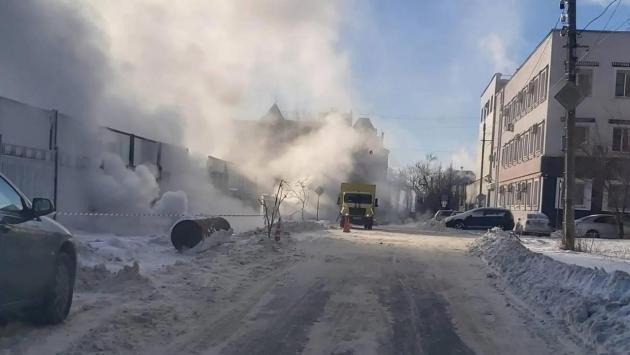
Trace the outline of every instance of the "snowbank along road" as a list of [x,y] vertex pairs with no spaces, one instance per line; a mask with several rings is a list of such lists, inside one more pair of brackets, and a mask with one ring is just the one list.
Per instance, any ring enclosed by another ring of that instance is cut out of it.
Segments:
[[505,290],[500,281],[480,259],[466,252],[475,236],[442,232],[421,234],[409,229],[399,229],[370,231],[354,230],[349,234],[336,230],[317,230],[285,236],[279,244],[261,239],[260,235],[244,234],[235,236],[233,242],[189,256],[180,256],[173,265],[143,273],[142,263],[112,273],[100,266],[82,267],[74,307],[69,319],[61,326],[40,328],[13,322],[0,328],[0,354],[341,354],[582,354],[570,339],[557,334],[549,319],[532,313]]

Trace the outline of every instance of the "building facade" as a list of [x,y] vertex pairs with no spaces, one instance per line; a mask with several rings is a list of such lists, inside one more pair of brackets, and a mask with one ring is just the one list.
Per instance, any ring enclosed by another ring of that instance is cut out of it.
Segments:
[[[502,74],[495,74],[491,83],[482,96],[482,108],[489,103],[486,112],[486,128],[492,121],[491,153],[478,156],[479,166],[482,161],[490,167],[488,179],[488,205],[510,208],[517,217],[534,211],[546,213],[557,226],[562,219],[562,179],[564,168],[564,123],[566,110],[553,98],[566,81],[565,66],[566,51],[564,47],[566,40],[557,29],[549,33],[511,77],[502,83]],[[612,210],[602,179],[598,179],[592,170],[594,156],[588,153],[594,148],[606,152],[607,157],[619,158],[630,152],[630,32],[582,31],[579,41],[577,84],[587,97],[576,109],[577,166],[575,200],[577,217],[593,213]],[[484,110],[482,109],[482,124],[484,123]]]
[[477,156],[479,157],[476,169],[476,174],[479,178],[473,185],[467,189],[467,201],[473,205],[480,206],[488,206],[497,204],[496,194],[492,193],[496,190],[496,182],[494,178],[496,175],[496,166],[493,162],[495,156],[497,156],[493,138],[497,135],[497,123],[500,117],[500,103],[502,98],[501,93],[508,81],[506,77],[500,73],[495,73],[481,96],[480,119],[480,123],[478,137],[479,142]]

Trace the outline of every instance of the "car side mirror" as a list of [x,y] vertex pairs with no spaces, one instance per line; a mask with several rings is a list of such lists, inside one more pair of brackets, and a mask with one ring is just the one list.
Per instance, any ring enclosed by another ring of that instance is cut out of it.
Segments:
[[338,206],[341,206],[341,196],[338,196],[337,203]]
[[47,215],[55,211],[55,208],[53,204],[49,199],[43,198],[34,198],[32,202],[32,208],[33,216],[36,217]]
[[373,201],[375,202],[374,206],[377,207],[379,207],[378,200],[378,198],[377,198]]

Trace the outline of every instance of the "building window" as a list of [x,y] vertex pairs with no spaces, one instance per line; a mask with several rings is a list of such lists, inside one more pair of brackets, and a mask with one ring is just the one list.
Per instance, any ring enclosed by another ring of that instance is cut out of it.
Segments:
[[535,179],[533,183],[533,199],[532,203],[533,209],[538,209],[539,199],[539,180]]
[[[630,205],[630,192],[626,192],[626,187],[622,185],[610,185],[607,190],[607,204],[608,210],[614,211],[618,209],[621,210],[625,207],[627,209]],[[625,199],[623,198],[625,194]]]
[[547,95],[548,82],[548,67],[547,67],[542,71],[541,75],[542,85],[542,98],[543,102],[545,100]]
[[588,144],[589,142],[589,127],[580,126],[576,126],[575,129],[575,138],[576,146],[584,146]]
[[513,140],[511,146],[512,144],[512,158],[511,160],[513,164],[516,162],[517,156],[518,147],[517,142],[516,140]]
[[630,152],[630,147],[629,142],[630,128],[614,127],[613,129],[612,150],[616,152]]
[[630,97],[630,71],[617,71],[616,77],[615,94],[616,97]]
[[585,183],[576,181],[575,183],[574,192],[574,201],[573,201],[576,206],[584,206],[585,204],[584,197]]
[[530,144],[531,136],[529,129],[528,131],[525,135],[525,154],[526,158],[528,158],[532,152],[530,148]]
[[586,96],[591,96],[592,92],[592,88],[593,70],[580,69],[579,70],[576,77],[578,86]]
[[543,152],[542,151],[544,140],[544,123],[541,123],[534,126],[536,131],[535,133],[536,135],[536,142],[535,146],[536,152],[537,153]]

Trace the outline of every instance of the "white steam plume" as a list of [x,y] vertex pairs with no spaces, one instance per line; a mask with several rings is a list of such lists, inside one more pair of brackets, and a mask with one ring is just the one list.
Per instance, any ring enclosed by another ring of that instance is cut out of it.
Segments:
[[350,109],[353,98],[349,85],[348,59],[336,49],[336,43],[341,24],[341,3],[333,0],[310,1],[276,0],[196,0],[175,2],[168,0],[113,1],[85,2],[86,11],[96,13],[93,24],[101,30],[108,43],[105,54],[115,74],[108,90],[127,97],[132,97],[150,111],[166,107],[174,108],[179,114],[185,135],[185,145],[196,151],[222,157],[229,153],[230,143],[238,133],[233,130],[232,119],[258,117],[276,97],[287,107],[318,110],[330,108]]
[[[7,44],[0,53],[0,64],[6,76],[0,83],[0,94],[48,108],[57,108],[75,117],[190,148],[194,151],[231,160],[266,187],[278,176],[291,180],[307,177],[313,180],[342,180],[352,168],[351,155],[356,138],[353,132],[332,119],[320,130],[294,141],[270,160],[249,137],[241,135],[233,119],[259,117],[276,97],[285,107],[311,111],[327,110],[333,107],[345,112],[358,103],[351,86],[348,58],[337,46],[345,8],[341,1],[330,0],[308,1],[278,0],[193,0],[185,1],[151,0],[69,1],[12,0],[0,3],[0,39]],[[124,165],[106,158],[102,176],[95,179],[96,186],[109,186],[110,196],[92,196],[100,208],[145,210],[153,208],[167,208],[159,200],[161,193],[150,178],[151,170],[145,167],[123,173]],[[218,193],[209,183],[203,157],[197,166],[185,169],[190,175],[180,174],[168,189],[185,193],[170,193],[162,198],[174,201],[169,206],[185,207],[189,212],[237,209],[239,203]]]

